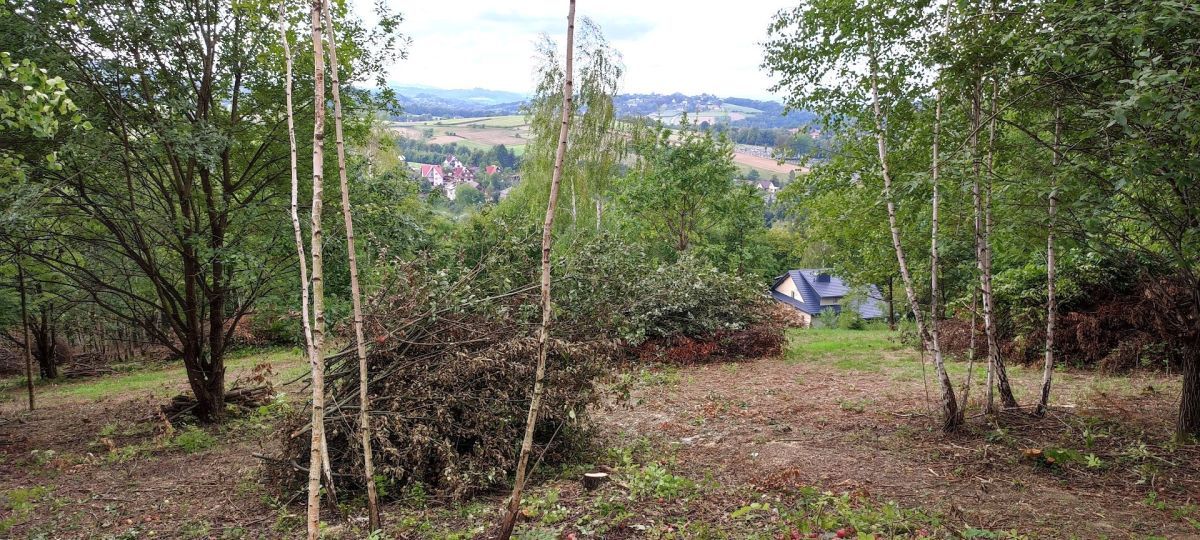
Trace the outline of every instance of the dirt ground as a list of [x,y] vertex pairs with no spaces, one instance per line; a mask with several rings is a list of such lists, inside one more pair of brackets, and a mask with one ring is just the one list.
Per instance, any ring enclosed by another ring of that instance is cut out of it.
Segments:
[[[595,453],[570,466],[542,468],[525,502],[520,538],[765,538],[836,537],[836,530],[884,538],[1200,538],[1200,448],[1169,443],[1179,383],[1165,373],[1115,377],[1066,370],[1056,373],[1055,410],[1043,420],[1019,412],[985,420],[973,398],[967,430],[946,436],[935,428],[928,410],[920,363],[886,332],[796,332],[785,356],[728,364],[633,369],[613,384],[630,392],[598,413],[600,440]],[[259,455],[270,455],[274,449],[273,417],[299,402],[297,387],[274,404],[216,429],[169,431],[154,412],[167,396],[183,387],[169,383],[151,390],[129,383],[130,390],[98,398],[82,392],[59,395],[47,389],[43,409],[22,413],[13,401],[0,410],[0,538],[298,538],[303,531],[303,507],[261,484]],[[470,538],[484,532],[500,507],[500,494],[460,505],[446,505],[411,492],[383,507],[388,538]],[[361,501],[345,502],[346,519],[329,514],[329,538],[363,538]],[[1012,368],[1011,377],[1023,404],[1039,383],[1040,370]],[[613,480],[597,491],[583,491],[577,479],[586,470],[610,471]],[[304,366],[298,359],[275,358],[281,372]],[[950,373],[960,382],[967,366],[955,362]],[[1026,449],[1043,449],[1042,458],[1027,457]]]

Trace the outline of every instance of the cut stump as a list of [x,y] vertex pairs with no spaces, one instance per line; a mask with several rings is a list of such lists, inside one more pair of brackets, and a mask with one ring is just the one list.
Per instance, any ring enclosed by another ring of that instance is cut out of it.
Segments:
[[602,472],[592,472],[588,473],[585,473],[582,479],[582,484],[585,489],[590,491],[599,487],[609,479],[609,474]]

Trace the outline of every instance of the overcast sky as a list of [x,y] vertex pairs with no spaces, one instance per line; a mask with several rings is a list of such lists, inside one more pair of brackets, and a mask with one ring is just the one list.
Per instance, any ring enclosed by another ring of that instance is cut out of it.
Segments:
[[[624,93],[710,93],[722,96],[769,98],[770,78],[759,68],[766,29],[774,12],[789,5],[779,0],[704,1],[700,0],[578,0],[577,17],[588,16],[598,23],[613,46],[623,55],[626,72],[620,89]],[[533,85],[533,45],[541,33],[548,33],[561,45],[565,40],[566,0],[455,0],[407,2],[399,0],[384,0],[392,9],[401,11],[405,17],[401,30],[412,39],[408,58],[391,67],[388,81],[401,84],[421,84],[443,88],[485,88],[529,93]],[[365,17],[372,0],[354,0],[358,12]]]

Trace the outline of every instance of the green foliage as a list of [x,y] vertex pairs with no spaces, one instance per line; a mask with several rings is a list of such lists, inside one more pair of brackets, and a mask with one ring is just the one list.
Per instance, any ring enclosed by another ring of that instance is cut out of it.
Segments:
[[935,516],[919,511],[907,509],[893,502],[878,504],[864,497],[859,497],[848,493],[840,494],[819,491],[810,487],[802,487],[800,491],[800,499],[796,508],[780,508],[780,519],[791,526],[791,530],[803,534],[842,531],[845,537],[870,538],[877,537],[890,538],[915,538],[931,535],[931,531],[941,527],[941,520]]
[[617,187],[616,211],[626,234],[647,246],[648,252],[657,258],[671,260],[686,252],[696,251],[723,270],[766,277],[778,270],[765,239],[764,202],[752,187],[736,181],[731,144],[723,138],[692,130],[686,123],[680,132],[657,125],[640,125],[634,132],[632,145],[641,159]]
[[28,488],[15,488],[4,493],[4,509],[7,515],[0,520],[0,533],[7,532],[17,525],[25,521],[36,508],[39,503],[51,495],[50,489],[42,485]]
[[857,310],[849,306],[843,306],[840,312],[837,316],[837,327],[844,330],[863,330],[865,327],[865,322]]
[[176,434],[171,440],[171,445],[189,454],[203,451],[213,447],[217,444],[217,440],[213,435],[201,428],[194,426],[188,426]]
[[630,304],[619,334],[629,342],[635,344],[652,337],[686,336],[694,337],[707,335],[720,330],[739,330],[745,328],[761,317],[765,301],[761,294],[761,284],[750,279],[716,269],[700,259],[685,255],[673,263],[646,270],[633,287]]
[[653,463],[634,470],[630,475],[627,481],[630,497],[635,500],[647,498],[653,498],[668,501],[688,496],[697,486],[689,479],[671,474],[666,468],[659,464]]

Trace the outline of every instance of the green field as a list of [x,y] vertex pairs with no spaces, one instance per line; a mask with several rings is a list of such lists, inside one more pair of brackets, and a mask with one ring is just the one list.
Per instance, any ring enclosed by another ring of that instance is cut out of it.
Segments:
[[522,115],[510,115],[506,116],[461,118],[412,122],[400,122],[395,125],[407,127],[424,126],[466,126],[471,125],[486,128],[516,128],[526,125],[526,118]]

